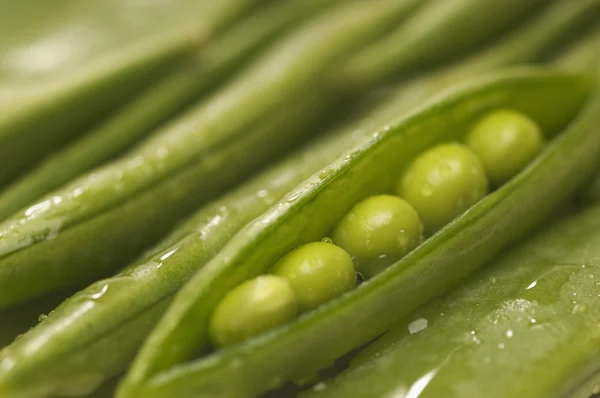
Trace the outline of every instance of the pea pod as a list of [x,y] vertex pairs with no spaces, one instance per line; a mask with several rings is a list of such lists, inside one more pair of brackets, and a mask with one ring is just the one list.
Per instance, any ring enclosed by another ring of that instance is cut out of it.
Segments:
[[[2,354],[16,363],[15,367],[3,376],[14,392],[26,395],[27,389],[21,390],[22,385],[28,387],[33,383],[57,388],[63,383],[68,385],[93,373],[98,381],[98,374],[111,375],[120,372],[130,360],[148,332],[147,319],[159,319],[165,304],[153,306],[164,300],[170,300],[174,291],[197,269],[203,265],[243,224],[259,214],[301,180],[328,161],[363,134],[372,130],[375,122],[395,120],[413,103],[406,102],[402,95],[396,95],[365,117],[359,129],[347,127],[348,132],[336,133],[333,138],[312,145],[302,154],[294,157],[253,180],[236,191],[202,210],[155,247],[148,257],[133,264],[115,277],[97,282],[67,301],[40,325],[22,337]],[[547,46],[555,35],[531,35],[528,28],[515,42],[526,42],[530,51],[518,53],[526,60],[537,48]],[[564,12],[555,12],[550,20],[542,14],[536,26],[553,27],[560,31],[570,24],[576,24],[577,19]],[[32,343],[43,339],[47,344],[35,355],[22,355]],[[89,306],[90,298],[102,292],[102,306]],[[153,313],[142,318],[140,311]],[[122,278],[135,273],[136,278]],[[168,278],[162,273],[169,269]],[[99,336],[106,336],[97,344]],[[512,62],[519,58],[508,57]],[[174,254],[162,259],[168,253]],[[155,264],[163,264],[159,269]]]
[[[0,224],[0,309],[56,289],[93,280],[129,260],[143,248],[163,236],[176,221],[199,205],[248,175],[300,140],[310,128],[306,124],[328,117],[336,103],[324,92],[319,91],[317,83],[328,66],[365,44],[396,22],[418,2],[414,1],[379,0],[373,3],[352,2],[333,9],[308,22],[270,47],[264,54],[215,95],[201,103],[114,162],[74,181]],[[227,156],[236,156],[237,162],[227,162]],[[254,126],[259,132],[247,132]],[[243,156],[253,149],[253,156]]]
[[377,42],[354,55],[338,72],[342,77],[345,84],[369,84],[368,82],[384,80],[396,75],[404,76],[413,73],[420,68],[428,67],[445,62],[494,38],[539,10],[546,1],[538,0],[524,2],[516,0],[508,2],[498,3],[485,0],[434,0],[425,5],[407,23],[400,26],[393,32],[385,36]]
[[562,67],[575,69],[579,70],[584,69],[588,69],[592,70],[600,65],[600,55],[598,49],[600,45],[600,27],[597,27],[585,37],[573,44],[567,52],[558,56],[556,62]]
[[[590,89],[590,80],[582,76],[539,71],[520,71],[479,80],[433,100],[399,121],[370,136],[355,148],[305,181],[233,237],[221,251],[182,288],[164,316],[146,341],[119,389],[119,397],[202,396],[254,396],[322,366],[371,339],[389,328],[392,314],[398,316],[441,294],[535,224],[575,187],[582,177],[580,172],[594,163],[600,146],[600,138],[589,124],[595,108],[586,110],[572,128],[562,133],[524,173],[479,203],[394,265],[355,290],[298,318],[293,322],[233,347],[195,358],[206,347],[208,318],[214,306],[229,289],[248,279],[266,272],[279,258],[300,244],[320,239],[328,234],[354,203],[367,196],[390,191],[399,173],[419,152],[440,142],[460,138],[469,124],[484,112],[500,107],[510,107],[530,115],[548,132],[558,132],[574,117]],[[564,165],[563,158],[573,159]]]
[[[182,0],[177,2],[158,1],[151,4],[116,1],[97,2],[62,2],[39,14],[35,12],[0,37],[0,100],[3,110],[0,120],[0,184],[6,183],[30,167],[42,157],[65,144],[131,98],[154,80],[161,77],[190,54],[199,45],[251,7],[258,0],[228,0],[214,3]],[[8,15],[19,10],[5,1],[0,8],[0,15],[8,7]],[[199,19],[191,16],[199,13],[203,16]],[[30,145],[41,141],[44,145]]]
[[490,267],[472,278],[446,297],[425,306],[409,316],[356,357],[348,370],[333,380],[320,385],[303,395],[307,397],[385,397],[390,396],[449,397],[547,397],[592,396],[598,380],[600,337],[596,320],[600,311],[597,280],[600,276],[600,232],[600,207],[596,205],[549,227],[491,262]]
[[528,63],[537,63],[546,61],[559,51],[566,39],[578,37],[592,23],[600,16],[600,0],[586,0],[574,2],[565,0],[552,2],[529,21],[492,45],[470,56],[458,63],[450,65],[437,73],[407,82],[399,92],[395,102],[400,103],[401,97],[405,98],[405,107],[410,108],[420,101],[451,85],[467,76],[472,76],[497,68]]
[[53,154],[30,172],[5,189],[0,195],[0,219],[4,219],[24,206],[89,169],[119,154],[174,115],[181,112],[186,106],[214,87],[237,69],[277,35],[292,27],[299,21],[339,0],[315,0],[305,1],[293,0],[261,7],[223,35],[208,43],[188,62],[152,86],[113,117],[65,148]]
[[[148,320],[157,321],[174,294],[194,272],[213,256],[238,229],[265,210],[301,181],[333,159],[361,136],[353,129],[345,129],[319,140],[279,164],[272,167],[230,193],[200,210],[141,259],[133,263],[116,276],[96,282],[67,300],[49,314],[44,321],[0,353],[0,364],[2,360],[14,362],[14,368],[0,372],[0,387],[9,390],[13,396],[29,396],[31,385],[48,395],[74,384],[82,387],[88,379],[88,389],[93,389],[100,381],[123,371],[150,330]],[[25,354],[42,341],[47,343],[35,350],[35,354]]]

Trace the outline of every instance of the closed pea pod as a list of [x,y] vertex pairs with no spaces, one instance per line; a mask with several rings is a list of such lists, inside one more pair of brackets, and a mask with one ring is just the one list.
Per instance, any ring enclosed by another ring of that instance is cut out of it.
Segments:
[[419,216],[413,207],[402,199],[391,195],[376,195],[368,198],[356,204],[343,218],[334,231],[332,239],[334,243],[345,249],[354,259],[358,271],[367,278],[372,277],[401,258],[418,245],[422,240],[423,228]]
[[189,55],[189,59],[166,77],[154,84],[108,119],[76,141],[54,153],[3,191],[0,195],[0,219],[4,219],[27,204],[84,172],[118,155],[191,104],[229,77],[270,41],[302,20],[339,0],[293,0],[260,7],[233,27]]
[[[412,0],[403,1],[379,0],[370,3],[352,2],[335,7],[313,19],[279,40],[213,96],[197,105],[115,161],[75,180],[0,224],[0,308],[4,308],[51,291],[85,282],[103,275],[125,261],[129,261],[142,249],[160,238],[182,217],[186,216],[199,205],[246,177],[282,152],[305,138],[307,133],[318,129],[309,123],[335,118],[333,93],[318,90],[315,84],[333,63],[339,61],[396,23],[419,2]],[[255,148],[254,156],[241,156],[251,148]],[[239,162],[231,163],[230,158],[238,158]],[[85,269],[74,265],[86,264]]]
[[[42,158],[66,144],[141,92],[154,81],[161,78],[180,65],[200,46],[207,42],[213,34],[231,25],[240,15],[256,6],[262,0],[227,0],[216,2],[180,0],[146,3],[115,1],[96,2],[64,1],[47,8],[34,1],[36,7],[45,7],[42,13],[32,12],[33,6],[25,8],[32,17],[16,24],[0,34],[0,104],[4,110],[0,116],[0,184],[6,183],[30,168]],[[1,2],[0,14],[11,15],[12,2]],[[42,140],[44,145],[31,145]]]

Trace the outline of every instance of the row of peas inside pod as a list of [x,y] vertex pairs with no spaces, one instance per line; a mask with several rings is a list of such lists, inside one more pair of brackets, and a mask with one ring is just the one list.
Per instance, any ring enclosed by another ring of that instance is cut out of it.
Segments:
[[226,347],[243,341],[255,335],[288,322],[303,312],[310,311],[356,287],[361,280],[372,278],[416,248],[426,236],[432,235],[483,198],[492,189],[500,186],[515,176],[533,160],[543,147],[543,134],[538,125],[526,115],[512,110],[497,110],[484,116],[473,125],[463,144],[454,142],[441,144],[424,152],[412,162],[400,177],[396,187],[396,195],[384,194],[369,197],[354,205],[334,229],[332,237],[303,245],[284,256],[271,270],[269,275],[262,275],[243,283],[230,291],[215,308],[210,320],[210,336],[214,347]]

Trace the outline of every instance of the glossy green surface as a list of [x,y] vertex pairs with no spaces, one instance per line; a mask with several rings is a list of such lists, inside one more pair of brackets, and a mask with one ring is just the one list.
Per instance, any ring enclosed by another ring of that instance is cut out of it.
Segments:
[[[132,264],[114,277],[98,280],[60,305],[47,319],[0,354],[14,362],[16,366],[5,372],[0,371],[0,390],[8,388],[13,396],[29,397],[34,386],[40,395],[52,396],[54,391],[68,389],[70,385],[78,386],[79,391],[88,391],[107,378],[121,373],[133,358],[138,348],[168,304],[173,294],[190,276],[219,250],[235,232],[254,217],[258,215],[300,181],[342,151],[346,141],[331,140],[320,149],[303,151],[201,210],[186,224],[176,230],[148,256]],[[263,131],[257,130],[257,136],[251,141],[244,140],[224,154],[206,159],[218,169],[229,163],[231,158],[243,156],[251,142],[257,143],[269,136],[275,128],[287,127],[287,117],[296,115],[282,112],[283,119],[272,125],[263,125]],[[98,224],[96,229],[88,233],[96,239],[103,237],[113,248],[121,248],[123,243],[101,232],[120,220],[117,212],[105,224]],[[156,229],[156,221],[142,218],[133,223],[129,230],[128,245],[140,228]],[[196,172],[183,179],[177,179],[167,188],[195,185],[204,174]],[[74,233],[64,238],[63,261],[68,261],[75,255],[70,243],[81,237]],[[149,194],[142,203],[138,201],[130,206],[143,205],[150,209],[159,209],[157,197]],[[301,109],[293,108],[299,118],[297,126],[302,126],[301,119],[313,109],[304,105]],[[172,212],[161,217],[162,225],[174,226],[175,221]],[[112,252],[107,252],[104,259],[106,268],[116,265],[111,261]],[[31,353],[30,347],[39,345],[41,341],[52,342]],[[140,244],[136,251],[130,250],[131,257],[135,257],[142,248]],[[224,174],[219,174],[220,179],[207,182],[222,181]],[[119,228],[125,228],[126,224],[121,223]],[[88,255],[83,251],[77,255]],[[53,243],[60,242],[60,236]]]
[[450,143],[435,147],[419,155],[408,167],[399,180],[396,190],[397,194],[402,197],[415,208],[425,227],[426,232],[431,235],[482,199],[488,192],[488,182],[485,169],[482,163],[475,153],[462,144]]
[[215,308],[210,320],[210,334],[212,344],[217,347],[225,347],[239,343],[251,337],[290,321],[298,315],[299,301],[291,284],[286,278],[273,275],[265,275],[248,280],[230,291]]
[[[37,163],[42,157],[80,135],[112,111],[123,105],[155,80],[166,74],[213,34],[230,23],[241,13],[252,7],[258,0],[227,0],[218,2],[185,0],[159,0],[151,2],[109,0],[105,1],[67,1],[50,5],[48,1],[42,1],[42,12],[33,11],[34,5],[28,8],[29,15],[23,13],[21,23],[8,23],[0,37],[0,105],[4,111],[0,114],[0,184],[5,184]],[[4,3],[0,7],[0,14],[13,11],[21,15],[17,7]],[[31,145],[34,141],[44,145]]]
[[[549,131],[560,131],[576,113],[590,87],[587,78],[537,71],[521,71],[483,79],[453,90],[424,105],[397,123],[386,127],[310,178],[234,236],[222,250],[180,290],[170,308],[146,341],[119,390],[119,397],[152,397],[197,395],[239,397],[254,396],[328,364],[337,357],[365,343],[391,326],[392,318],[411,312],[420,305],[445,292],[534,225],[586,176],[580,173],[595,162],[600,140],[593,129],[595,108],[585,113],[580,122],[557,137],[523,178],[511,182],[482,201],[390,268],[338,299],[332,301],[282,327],[237,346],[193,360],[206,345],[207,319],[217,301],[232,287],[267,271],[275,261],[298,245],[324,237],[359,199],[392,190],[398,172],[382,173],[382,170],[401,170],[419,153],[443,141],[460,140],[470,124],[481,115],[495,108],[508,106],[530,115]],[[575,160],[565,168],[564,157]],[[476,235],[479,244],[471,244]]]
[[371,278],[401,258],[420,244],[423,238],[423,227],[419,216],[413,207],[401,198],[390,195],[377,195],[363,200],[352,207],[336,227],[332,236],[333,242],[347,251],[353,258],[357,271],[367,278]]
[[277,262],[270,272],[287,279],[295,292],[298,299],[300,311],[304,312],[312,310],[351,290],[356,287],[356,276],[354,266],[350,255],[341,248],[331,243],[323,242],[313,242],[304,245],[294,250]]
[[485,168],[486,173],[492,185],[498,187],[515,176],[529,164],[542,149],[543,145],[543,134],[535,122],[525,115],[520,114],[511,110],[496,110],[484,116],[473,126],[466,139],[466,143],[479,157]]
[[0,221],[41,196],[86,171],[121,153],[125,150],[184,109],[188,105],[208,92],[253,58],[256,53],[277,36],[292,28],[301,20],[340,0],[290,0],[259,8],[227,31],[202,47],[188,61],[164,78],[152,85],[127,106],[121,108],[118,113],[70,145],[54,153],[29,173],[18,180],[0,194]]
[[476,275],[447,296],[425,306],[401,321],[390,331],[365,349],[354,359],[350,368],[335,380],[327,382],[303,396],[310,397],[413,397],[484,397],[496,398],[589,397],[598,385],[597,373],[600,368],[600,332],[597,321],[600,311],[598,284],[600,277],[600,206],[579,212],[531,237],[493,261],[487,269]]
[[[100,280],[82,290],[64,302],[41,323],[0,354],[14,362],[15,366],[9,371],[0,373],[0,385],[6,385],[13,395],[28,396],[33,385],[48,395],[72,385],[93,389],[100,382],[123,371],[149,332],[148,323],[157,321],[177,290],[200,268],[245,224],[266,210],[297,184],[317,170],[330,162],[389,116],[367,113],[357,125],[345,126],[329,135],[319,139],[268,169],[233,191],[202,208],[141,258],[113,277]],[[45,341],[43,349],[37,348],[34,354],[29,354],[30,347],[38,345],[40,341]],[[384,104],[386,110],[393,104]]]
[[[392,0],[380,0],[368,3],[354,2],[335,7],[302,25],[270,46],[262,55],[206,101],[202,101],[114,162],[80,177],[0,224],[0,309],[59,288],[98,279],[128,261],[143,248],[158,240],[182,217],[187,215],[195,208],[241,180],[316,131],[311,123],[321,126],[336,115],[332,110],[336,101],[315,86],[327,68],[378,35],[404,15],[408,4]],[[245,156],[251,150],[254,156]]]

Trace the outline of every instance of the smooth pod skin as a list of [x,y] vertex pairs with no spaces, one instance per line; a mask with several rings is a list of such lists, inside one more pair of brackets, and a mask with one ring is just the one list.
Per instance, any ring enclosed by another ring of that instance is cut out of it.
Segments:
[[210,334],[213,345],[217,347],[224,347],[242,342],[248,338],[287,322],[294,318],[298,312],[298,301],[294,291],[286,278],[270,275],[265,275],[245,282],[229,292],[216,307],[210,319]]
[[[98,2],[63,1],[41,12],[31,10],[33,6],[27,7],[29,18],[23,18],[20,23],[9,22],[7,32],[0,32],[0,107],[4,110],[0,115],[0,185],[7,183],[31,168],[47,155],[67,144],[135,97],[153,82],[160,79],[181,64],[216,32],[224,28],[262,0],[223,0],[215,3],[185,0],[144,2],[125,2],[118,0],[107,0]],[[12,2],[1,2],[0,13],[11,16]],[[48,8],[35,1],[35,7]]]
[[84,172],[118,155],[171,118],[183,111],[185,107],[212,90],[248,62],[274,38],[297,25],[302,20],[340,1],[338,0],[291,0],[259,8],[235,25],[203,46],[186,62],[166,77],[150,87],[108,119],[76,141],[54,153],[25,175],[0,192],[0,221],[46,193],[60,186]]
[[341,248],[333,244],[325,242],[313,242],[302,246],[288,254],[277,263],[270,272],[287,279],[295,292],[298,299],[299,307],[302,312],[311,310],[331,300],[356,287],[356,276],[354,266],[350,255]]
[[[0,391],[8,390],[11,397],[52,396],[60,392],[69,393],[72,386],[78,386],[78,391],[89,392],[96,388],[99,383],[124,371],[154,324],[158,321],[175,293],[194,273],[208,262],[240,228],[267,209],[301,181],[342,153],[347,147],[360,139],[353,124],[337,130],[315,141],[259,174],[247,182],[199,210],[145,255],[112,277],[99,280],[67,299],[42,322],[30,330],[31,324],[19,331],[23,335],[0,353],[0,362],[4,359],[15,364],[11,369],[0,371]],[[31,349],[41,341],[46,342],[32,354]],[[363,120],[370,127],[373,119],[370,115]],[[45,308],[33,317],[50,310]]]
[[352,86],[374,81],[381,81],[399,76],[404,77],[417,70],[421,71],[452,59],[477,48],[487,41],[493,40],[536,12],[543,6],[544,0],[536,0],[526,1],[512,0],[501,3],[491,3],[487,0],[427,0],[406,24],[401,25],[378,41],[355,55],[338,71],[344,84]]
[[398,195],[402,197],[415,208],[424,224],[426,232],[430,234],[435,232],[483,198],[488,193],[488,183],[485,170],[481,162],[470,149],[460,144],[452,143],[438,146],[427,151],[415,159],[408,167],[399,182],[396,190]]
[[486,115],[476,123],[466,138],[466,143],[479,157],[485,168],[488,177],[492,186],[497,187],[511,179],[530,163],[541,150],[544,144],[542,132],[537,124],[527,116],[511,110],[497,110]]
[[[356,203],[367,196],[391,191],[398,177],[395,170],[402,170],[418,153],[439,143],[463,139],[468,127],[483,113],[507,106],[532,115],[547,131],[560,131],[578,112],[591,88],[591,81],[586,78],[541,71],[521,70],[480,79],[453,89],[421,106],[399,121],[382,129],[317,173],[236,234],[219,253],[180,290],[170,307],[145,342],[118,391],[118,397],[163,397],[209,394],[233,397],[256,396],[299,376],[329,365],[337,358],[361,346],[388,329],[394,318],[402,316],[447,291],[524,233],[529,230],[585,178],[581,173],[597,162],[600,139],[595,132],[598,102],[591,103],[567,129],[548,145],[537,162],[519,179],[515,179],[490,195],[402,259],[359,287],[273,331],[229,349],[217,351],[200,358],[196,355],[207,345],[205,325],[217,298],[244,281],[268,271],[272,264],[298,245],[326,237],[347,211]],[[574,160],[565,166],[564,157]]]
[[390,195],[380,195],[370,197],[356,204],[344,217],[333,232],[332,238],[334,243],[347,251],[353,258],[357,271],[369,279],[397,261],[421,243],[423,236],[423,227],[418,214],[413,207],[404,200],[398,197]]
[[[547,60],[549,56],[556,54],[564,43],[565,38],[574,38],[583,33],[587,27],[596,22],[600,16],[600,0],[582,0],[580,1],[559,1],[549,4],[527,22],[493,44],[480,50],[460,62],[451,65],[437,73],[414,80],[407,84],[394,101],[399,103],[404,98],[406,109],[416,105],[418,101],[434,95],[443,89],[452,86],[458,81],[495,69],[499,69],[512,65],[518,65],[538,63]],[[593,47],[594,55],[581,58],[574,54],[567,55],[567,59],[561,62],[561,66],[571,63],[578,64],[577,70],[587,70],[588,64],[584,63],[589,59],[595,57],[596,47]]]
[[[250,175],[268,162],[307,138],[307,132],[314,133],[339,116],[333,109],[340,104],[334,93],[318,84],[328,69],[396,24],[417,1],[378,0],[370,3],[354,2],[332,7],[280,38],[217,92],[159,130],[118,159],[78,178],[0,223],[0,308],[5,308],[60,288],[78,285],[102,277],[131,260],[133,256],[165,236],[178,220],[188,215],[199,206]],[[254,156],[246,156],[252,150]]]
[[[600,337],[597,320],[600,315],[600,302],[598,298],[598,281],[600,277],[600,208],[597,204],[590,208],[577,209],[566,218],[552,223],[493,260],[487,268],[479,272],[442,298],[426,305],[398,322],[390,331],[363,349],[352,361],[348,369],[334,379],[326,382],[327,388],[313,388],[300,396],[326,398],[390,397],[401,391],[418,390],[421,398],[503,398],[507,397],[522,398],[593,398],[598,387],[600,366]],[[579,394],[572,394],[573,390],[581,390]]]

